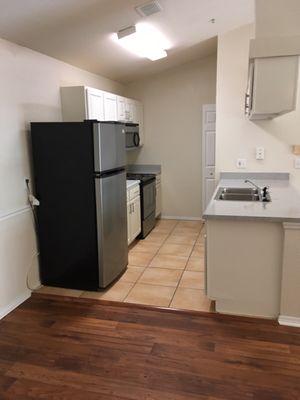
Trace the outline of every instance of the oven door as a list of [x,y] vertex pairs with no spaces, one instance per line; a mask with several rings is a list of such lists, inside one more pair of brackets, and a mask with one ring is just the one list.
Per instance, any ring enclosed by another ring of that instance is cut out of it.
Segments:
[[156,200],[156,184],[155,177],[152,182],[152,180],[143,184],[142,191],[142,219],[144,220],[148,217],[154,212],[155,214]]

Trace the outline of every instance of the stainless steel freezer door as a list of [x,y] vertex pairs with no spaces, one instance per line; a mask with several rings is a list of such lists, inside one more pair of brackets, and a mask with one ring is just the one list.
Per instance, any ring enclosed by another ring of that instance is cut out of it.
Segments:
[[98,252],[99,266],[99,287],[103,288],[109,285],[115,279],[119,276],[122,271],[126,268],[128,261],[127,226],[126,180],[126,171],[121,172],[95,179],[96,197],[97,219]]
[[125,130],[125,125],[121,124],[111,123],[103,123],[99,122],[94,124],[94,161],[95,171],[98,172],[108,171],[111,170],[126,166]]

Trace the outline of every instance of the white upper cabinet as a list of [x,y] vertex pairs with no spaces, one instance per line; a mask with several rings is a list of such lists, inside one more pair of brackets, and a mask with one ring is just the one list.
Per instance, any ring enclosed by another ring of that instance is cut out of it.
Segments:
[[140,146],[144,145],[145,141],[144,127],[143,116],[143,104],[139,101],[135,100],[135,109],[134,107],[135,112],[134,114],[134,118],[133,118],[135,123],[139,124],[139,130],[140,142]]
[[133,122],[133,106],[134,100],[127,98],[125,100],[125,112],[126,122]]
[[295,109],[297,88],[298,70],[298,56],[283,56],[281,57],[276,57],[256,58],[250,61],[249,72],[248,85],[245,102],[245,112],[250,120],[270,119],[291,111]]
[[126,99],[125,98],[121,96],[117,96],[117,120],[120,121],[126,121],[125,107],[125,103]]
[[92,88],[83,86],[75,86],[71,87],[61,87],[61,93],[62,113],[64,121],[82,121],[86,119],[95,119],[99,121],[116,121],[136,123],[139,124],[140,144],[141,146],[144,142],[143,123],[143,107],[141,102],[136,100],[123,97],[115,94]]
[[100,120],[98,121],[104,120],[104,96],[102,91],[95,89],[91,88],[87,88],[86,90],[87,110],[87,119],[93,119]]
[[117,95],[107,92],[103,92],[104,94],[104,120],[107,121],[117,121]]

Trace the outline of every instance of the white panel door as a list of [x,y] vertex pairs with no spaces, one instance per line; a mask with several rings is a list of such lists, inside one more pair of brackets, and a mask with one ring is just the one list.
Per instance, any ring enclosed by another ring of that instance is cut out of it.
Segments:
[[105,121],[117,121],[117,96],[114,94],[106,92],[104,92],[104,113]]
[[104,119],[104,93],[101,91],[96,89],[88,88],[86,90],[87,110],[87,114],[86,118],[89,119],[95,119],[99,121],[103,121]]
[[215,136],[216,114],[216,108],[215,104],[208,104],[203,106],[203,118],[202,141],[202,206],[202,211],[204,212],[208,204],[211,199],[215,189],[216,184],[215,175]]

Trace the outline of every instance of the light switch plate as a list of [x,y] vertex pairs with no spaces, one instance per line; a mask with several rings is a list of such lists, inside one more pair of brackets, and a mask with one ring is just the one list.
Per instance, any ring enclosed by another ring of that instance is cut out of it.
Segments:
[[240,158],[236,160],[238,161],[237,162],[236,164],[237,168],[241,169],[245,169],[247,164],[247,160],[245,159]]
[[294,168],[296,169],[300,169],[300,157],[296,157],[294,160]]
[[256,147],[256,160],[264,160],[265,156],[265,151],[264,147]]

